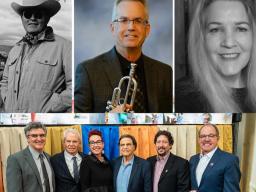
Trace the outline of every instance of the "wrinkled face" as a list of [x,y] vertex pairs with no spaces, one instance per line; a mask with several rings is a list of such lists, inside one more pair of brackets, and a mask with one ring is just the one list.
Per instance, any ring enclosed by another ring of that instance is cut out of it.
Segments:
[[199,139],[199,143],[202,153],[205,154],[210,152],[217,146],[218,142],[218,138],[215,128],[210,125],[206,125],[208,126],[203,127],[200,132]]
[[49,16],[47,16],[46,12],[42,10],[32,9],[28,9],[24,10],[22,15],[21,17],[24,28],[27,33],[33,34],[37,34],[41,32],[46,28],[49,18]]
[[70,154],[74,156],[75,155],[78,153],[80,144],[80,140],[78,136],[75,134],[71,132],[69,132],[66,136],[66,138],[64,140],[64,149]]
[[92,153],[92,154],[97,155],[102,154],[102,152],[104,148],[104,144],[101,137],[98,135],[92,135],[89,139],[89,146]]
[[125,157],[129,157],[133,155],[135,150],[135,147],[131,139],[129,138],[124,138],[120,140],[120,151],[121,155]]
[[31,129],[28,134],[27,137],[27,139],[28,145],[34,149],[39,152],[42,152],[46,142],[46,133],[43,129],[39,128],[37,129]]
[[248,15],[243,4],[239,1],[232,1],[218,0],[209,5],[205,12],[206,20],[206,31],[205,35],[206,43],[206,50],[212,64],[216,71],[220,74],[223,79],[231,77],[239,77],[242,71],[248,64],[250,58],[252,46],[253,39],[252,32],[252,27],[249,20]]
[[169,142],[168,138],[164,135],[160,135],[159,138],[158,136],[155,144],[157,152],[159,156],[165,156],[169,151],[170,153],[170,149],[172,148],[172,146]]
[[150,30],[150,25],[146,22],[147,20],[144,6],[142,3],[134,1],[124,1],[120,3],[119,3],[117,7],[116,14],[116,20],[119,20],[111,23],[111,30],[113,35],[115,39],[115,43],[118,50],[122,49],[137,48],[141,48],[143,43],[145,39],[148,35]]

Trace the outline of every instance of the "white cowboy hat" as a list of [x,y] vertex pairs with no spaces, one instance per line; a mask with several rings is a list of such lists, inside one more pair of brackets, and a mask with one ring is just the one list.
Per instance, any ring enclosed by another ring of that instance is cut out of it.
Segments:
[[59,2],[55,0],[23,0],[22,5],[20,5],[14,2],[11,3],[11,6],[17,14],[22,15],[23,11],[26,9],[31,8],[36,9],[34,8],[42,9],[46,10],[49,16],[51,17],[57,13],[60,9],[61,6]]

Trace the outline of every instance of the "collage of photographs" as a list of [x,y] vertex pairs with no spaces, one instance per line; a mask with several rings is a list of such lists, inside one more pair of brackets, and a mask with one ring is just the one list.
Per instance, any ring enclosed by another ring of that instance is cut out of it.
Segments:
[[2,0],[0,4],[0,179],[0,192],[256,192],[256,63],[256,19],[256,0],[66,0]]

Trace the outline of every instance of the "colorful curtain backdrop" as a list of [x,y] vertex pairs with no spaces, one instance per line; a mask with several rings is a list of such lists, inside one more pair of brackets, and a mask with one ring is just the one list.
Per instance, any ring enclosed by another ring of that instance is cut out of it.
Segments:
[[[232,153],[233,151],[233,141],[232,136],[233,138],[232,129],[232,125],[217,125],[219,131],[220,137],[218,143],[219,148],[227,152]],[[197,141],[197,152],[200,152],[200,148]],[[203,125],[196,125],[198,131],[202,126]],[[198,137],[197,138],[198,140]]]
[[170,132],[171,132],[172,135],[174,140],[174,143],[171,150],[172,153],[184,158],[189,159],[192,155],[196,154],[196,133],[197,135],[196,126],[194,125],[164,125],[160,126],[161,125],[158,126],[160,130],[166,130]]
[[[63,151],[63,134],[64,130],[69,129],[67,128],[72,128],[78,130],[78,131],[82,137],[81,126],[79,125],[71,125],[69,126],[53,126],[51,127],[47,126],[47,133],[46,144],[44,149],[48,154],[53,155],[62,151]],[[82,151],[82,142],[81,145],[80,151]]]
[[154,137],[156,133],[158,130],[157,126],[120,126],[120,136],[124,134],[129,134],[134,136],[137,142],[137,148],[135,152],[136,155],[141,157],[143,158],[147,158],[156,154],[156,152],[154,144]]
[[2,168],[2,172],[4,187],[6,190],[6,173],[7,159],[9,155],[19,151],[23,149],[27,146],[27,143],[23,128],[19,127],[1,127],[0,130],[0,148],[1,156]]
[[107,157],[107,158],[111,160],[119,156],[119,148],[118,144],[119,136],[119,127],[117,126],[94,126],[82,125],[82,137],[84,149],[83,152],[86,154],[88,154],[90,150],[89,151],[88,139],[88,135],[90,131],[95,129],[101,131],[103,136],[104,144],[104,153]]

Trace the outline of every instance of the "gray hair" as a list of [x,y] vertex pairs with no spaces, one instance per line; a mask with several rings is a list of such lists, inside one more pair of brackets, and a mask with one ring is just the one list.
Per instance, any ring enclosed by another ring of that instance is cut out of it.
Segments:
[[66,129],[63,133],[63,141],[65,141],[67,136],[68,136],[69,133],[75,134],[78,138],[80,141],[81,142],[82,141],[80,133],[75,129],[73,128],[70,128]]
[[31,122],[27,124],[24,129],[25,136],[28,137],[29,132],[33,129],[43,129],[46,135],[47,133],[47,128],[40,122]]
[[117,10],[117,7],[120,3],[124,1],[128,1],[141,2],[144,6],[145,7],[146,19],[149,19],[149,11],[147,3],[147,0],[115,0],[115,1],[112,13],[112,20],[113,22],[116,18],[117,12],[116,14]]

